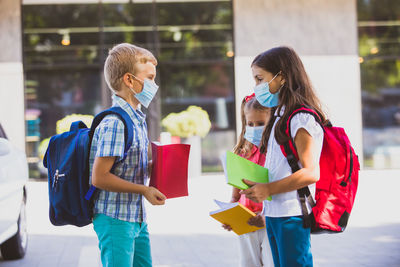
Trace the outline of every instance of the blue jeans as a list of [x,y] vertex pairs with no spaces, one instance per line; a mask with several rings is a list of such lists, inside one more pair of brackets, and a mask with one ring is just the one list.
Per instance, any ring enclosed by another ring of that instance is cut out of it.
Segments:
[[102,214],[97,214],[94,216],[93,225],[99,240],[99,246],[101,253],[101,259],[103,267],[152,267],[152,262],[149,235],[146,223],[136,223],[119,220]]
[[269,239],[275,267],[280,267],[313,266],[313,260],[311,251],[310,232],[310,228],[303,228],[303,221],[302,216],[295,216],[291,217],[281,217],[277,218],[273,217],[266,217],[266,224],[267,234]]

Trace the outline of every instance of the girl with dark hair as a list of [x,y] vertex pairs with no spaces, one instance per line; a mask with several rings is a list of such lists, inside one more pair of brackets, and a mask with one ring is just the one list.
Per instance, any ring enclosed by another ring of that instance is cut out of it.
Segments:
[[[304,228],[302,212],[297,190],[308,185],[314,198],[315,195],[315,184],[319,178],[319,158],[321,153],[324,133],[321,127],[312,115],[304,113],[295,114],[291,120],[290,131],[298,154],[300,169],[293,174],[285,156],[280,149],[280,145],[288,141],[285,131],[286,123],[289,117],[295,109],[302,105],[315,110],[324,123],[326,119],[321,108],[321,104],[314,92],[301,60],[293,49],[286,47],[277,47],[262,53],[255,58],[251,66],[256,85],[254,89],[257,100],[263,106],[273,108],[275,116],[264,130],[260,149],[262,153],[266,153],[265,167],[269,170],[269,183],[265,184],[255,183],[244,179],[245,183],[252,187],[240,192],[248,198],[256,202],[264,202],[264,210],[267,232],[270,243],[275,266],[313,266],[310,239],[310,228]],[[273,201],[264,201],[271,195]],[[312,211],[309,205],[307,210]]]

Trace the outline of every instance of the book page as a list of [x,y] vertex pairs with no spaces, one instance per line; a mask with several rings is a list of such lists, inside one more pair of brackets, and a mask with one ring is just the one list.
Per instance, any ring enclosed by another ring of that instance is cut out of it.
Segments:
[[233,203],[229,203],[220,201],[214,199],[214,202],[218,205],[220,209],[213,211],[210,212],[210,215],[221,212],[227,210],[228,210],[238,205],[238,203],[237,202]]
[[231,207],[236,206],[235,204],[237,203],[224,202],[214,199],[214,201],[220,208]]

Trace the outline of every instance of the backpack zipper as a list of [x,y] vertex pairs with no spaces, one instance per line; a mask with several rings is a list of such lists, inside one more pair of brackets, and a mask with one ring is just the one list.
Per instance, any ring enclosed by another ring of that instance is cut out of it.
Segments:
[[351,146],[350,147],[350,166],[348,179],[350,184],[351,183],[351,179],[353,167],[353,154]]
[[347,182],[344,180],[339,184],[344,187],[349,183],[351,183],[351,179],[353,167],[353,154],[351,146],[349,145],[350,158],[350,162],[348,178],[348,183]]
[[[55,192],[57,191],[56,188],[58,181],[59,174],[59,170],[57,168],[56,170],[53,177],[53,182],[52,187]],[[59,142],[56,142],[56,151],[60,151],[60,146]],[[56,155],[57,161],[55,162],[59,163],[60,157],[60,153],[57,153]]]
[[57,168],[56,171],[53,177],[52,189],[53,188],[54,189],[56,185],[56,180],[58,176],[58,172],[59,172]]
[[54,175],[52,188],[53,188],[56,193],[57,191],[57,186],[59,178],[59,177],[63,177],[66,175],[64,174],[59,174],[59,170],[57,168],[56,171]]

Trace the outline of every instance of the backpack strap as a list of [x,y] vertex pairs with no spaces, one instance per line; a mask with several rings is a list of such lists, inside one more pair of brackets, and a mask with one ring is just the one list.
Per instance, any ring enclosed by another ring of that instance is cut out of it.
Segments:
[[[288,144],[288,148],[292,151],[295,156],[296,160],[298,157],[294,141],[291,135],[291,129],[290,124],[292,119],[296,114],[301,113],[306,113],[311,115],[315,118],[316,122],[320,124],[321,127],[324,131],[324,126],[321,119],[317,113],[312,109],[305,106],[300,106],[299,108],[295,109],[289,117],[286,123],[286,125],[285,132],[289,139]],[[281,144],[281,150],[285,156],[286,158],[287,153],[285,148]]]
[[[291,167],[292,173],[294,173],[300,169],[298,162],[299,158],[296,149],[295,145],[294,140],[291,135],[290,124],[292,119],[296,114],[300,113],[304,113],[311,114],[320,125],[324,131],[324,128],[322,122],[318,114],[313,110],[305,106],[302,106],[293,111],[293,112],[289,117],[286,123],[286,127],[285,132],[288,137],[288,142],[287,142],[280,146],[282,152],[286,158],[290,167]],[[315,206],[315,202],[311,194],[308,186],[306,186],[297,190],[299,197],[302,212],[303,216],[303,228],[310,228],[312,224],[312,216],[308,212],[306,201],[310,204],[311,208]]]
[[[298,189],[297,192],[299,196],[303,218],[303,227],[306,228],[310,228],[311,226],[312,219],[309,213],[307,208],[306,201],[313,207],[315,206],[315,202],[312,196],[308,186],[305,186],[305,187]],[[289,148],[288,143],[286,143],[283,145],[286,152],[286,155],[285,155],[293,173],[294,173],[300,169],[299,164],[298,166],[298,161],[292,150]]]
[[[117,115],[121,119],[124,124],[124,141],[125,139],[124,146],[124,154],[121,160],[122,162],[126,159],[128,151],[132,145],[133,139],[133,122],[128,113],[124,111],[121,107],[112,107],[103,111],[94,117],[89,133],[89,137],[91,141],[92,140],[95,130],[104,118],[108,115]],[[85,197],[86,200],[90,200],[96,190],[95,186],[91,185]],[[113,170],[115,167],[115,162],[112,168]]]
[[93,121],[89,132],[90,140],[92,139],[96,128],[107,115],[116,115],[121,119],[124,124],[124,130],[125,140],[124,155],[121,161],[125,160],[127,156],[127,153],[131,146],[133,141],[133,122],[128,113],[124,111],[121,107],[112,107],[108,109],[103,111],[97,115],[96,116]]

